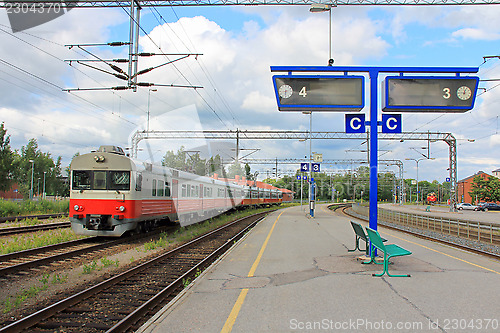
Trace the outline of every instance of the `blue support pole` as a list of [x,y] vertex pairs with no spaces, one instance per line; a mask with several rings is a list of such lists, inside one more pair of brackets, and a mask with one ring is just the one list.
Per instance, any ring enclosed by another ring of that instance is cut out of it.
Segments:
[[378,130],[377,111],[378,107],[377,94],[378,96],[377,87],[379,70],[374,69],[369,70],[370,82],[370,145],[369,149],[370,153],[370,183],[369,190],[370,188],[369,199],[369,227],[377,231],[377,203],[378,183],[377,185],[378,177]]

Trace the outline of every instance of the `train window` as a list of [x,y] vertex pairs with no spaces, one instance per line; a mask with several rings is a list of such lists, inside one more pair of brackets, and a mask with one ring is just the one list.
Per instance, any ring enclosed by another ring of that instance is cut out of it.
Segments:
[[169,182],[165,182],[165,196],[170,197],[171,195],[170,184]]
[[109,189],[112,190],[130,190],[130,172],[128,171],[110,171],[110,180]]
[[188,185],[186,187],[187,191],[186,192],[186,197],[190,197],[191,195],[191,187],[192,186]]
[[142,174],[138,173],[136,179],[136,191],[141,191],[142,189],[142,178],[143,180]]
[[106,190],[106,171],[94,171],[93,188],[95,190]]
[[156,196],[157,194],[157,180],[153,179],[152,184],[152,196]]
[[73,172],[72,185],[72,189],[75,190],[90,190],[91,188],[91,176],[92,172],[90,171],[78,170],[74,170]]
[[182,184],[181,197],[186,197],[187,195],[187,188],[186,184]]
[[157,195],[161,197],[165,196],[164,195],[164,182],[162,181],[158,181],[158,190]]

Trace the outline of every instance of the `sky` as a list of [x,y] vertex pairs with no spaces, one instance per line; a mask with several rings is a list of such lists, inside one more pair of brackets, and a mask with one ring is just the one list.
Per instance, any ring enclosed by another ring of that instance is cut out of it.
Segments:
[[[13,34],[5,9],[0,10],[0,122],[4,122],[14,149],[19,149],[35,137],[42,152],[49,152],[53,158],[62,157],[64,166],[68,166],[74,153],[85,153],[104,145],[130,147],[132,134],[147,128],[149,111],[149,130],[309,130],[310,116],[297,112],[278,112],[270,66],[324,66],[328,64],[329,42],[329,13],[311,13],[308,6],[221,7],[174,7],[144,8],[141,13],[140,52],[198,54],[167,64],[141,76],[139,81],[170,85],[195,86],[203,88],[169,87],[139,88],[137,92],[104,90],[62,91],[66,89],[104,88],[124,85],[123,81],[101,71],[66,60],[93,59],[92,54],[102,59],[127,58],[128,47],[66,47],[70,44],[128,41],[129,17],[125,9],[77,8],[51,21]],[[458,180],[481,171],[490,173],[500,167],[500,136],[499,132],[500,90],[500,58],[483,56],[500,56],[500,6],[345,6],[332,9],[332,56],[338,66],[413,66],[479,67],[480,87],[474,109],[465,113],[404,113],[402,119],[404,132],[451,132],[457,139]],[[417,168],[414,159],[431,156],[419,162],[419,179],[443,182],[449,176],[449,146],[443,142],[430,142],[430,156],[425,141],[388,141],[380,140],[378,158],[403,161],[405,178],[416,178]],[[181,146],[194,150],[210,144],[209,151],[218,152],[229,161],[234,155],[234,142],[185,140],[143,140],[139,145],[139,158],[159,163],[166,150],[176,150]],[[309,143],[291,140],[263,141],[241,140],[240,149],[258,149],[250,158],[302,158],[309,154]],[[312,151],[322,153],[324,159],[366,159],[364,140],[312,140]],[[344,112],[317,112],[312,114],[312,131],[344,131]],[[139,69],[162,65],[179,57],[167,55],[139,58]],[[353,165],[321,165],[324,171],[341,171]],[[264,175],[274,166],[252,165],[252,170]],[[294,172],[299,165],[278,165],[279,173]],[[378,170],[398,172],[397,167],[381,165]],[[111,71],[105,64],[95,62],[86,64]],[[367,106],[360,112],[369,115]]]

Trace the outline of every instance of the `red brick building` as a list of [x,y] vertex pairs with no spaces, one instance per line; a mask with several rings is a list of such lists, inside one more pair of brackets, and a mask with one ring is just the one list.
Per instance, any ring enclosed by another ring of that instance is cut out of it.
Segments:
[[3,199],[10,200],[19,199],[23,199],[23,197],[20,193],[19,191],[18,184],[16,183],[14,183],[9,191],[0,191],[0,198]]
[[472,185],[474,177],[479,176],[483,178],[483,179],[487,179],[491,177],[496,177],[492,175],[490,175],[482,171],[479,171],[479,172],[471,176],[465,178],[457,182],[457,196],[458,202],[462,202],[466,203],[477,204],[476,202],[476,198],[472,198],[469,194],[469,193],[472,189]]

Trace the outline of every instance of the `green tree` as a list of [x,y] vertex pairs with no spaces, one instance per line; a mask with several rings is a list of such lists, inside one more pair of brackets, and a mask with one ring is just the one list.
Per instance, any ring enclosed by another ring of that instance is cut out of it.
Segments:
[[10,135],[6,135],[7,131],[5,127],[3,122],[0,126],[0,191],[7,191],[10,189],[13,182],[13,168],[12,164],[14,159],[14,155],[11,149],[10,144]]
[[500,181],[497,177],[492,177],[484,178],[478,175],[473,178],[472,188],[469,194],[473,198],[477,197],[479,200],[489,202],[495,202],[500,201]]
[[234,164],[229,165],[227,175],[228,178],[235,178],[236,175],[242,176],[245,174],[242,167],[241,168],[241,164],[237,162],[233,163]]
[[61,177],[61,157],[58,158],[58,167],[54,162],[50,154],[51,153],[44,153],[40,150],[36,139],[30,139],[27,145],[22,147],[20,152],[16,151],[13,162],[14,170],[14,179],[18,182],[20,191],[26,198],[31,190],[32,169],[33,171],[33,191],[34,195],[38,194],[42,194],[43,190],[44,178],[45,176],[46,193],[49,195],[55,195],[55,193],[57,186],[62,186],[58,183],[62,182]]
[[249,180],[253,180],[254,177],[252,173],[251,172],[251,168],[249,164],[247,163],[246,163],[244,168],[245,174],[246,179]]

